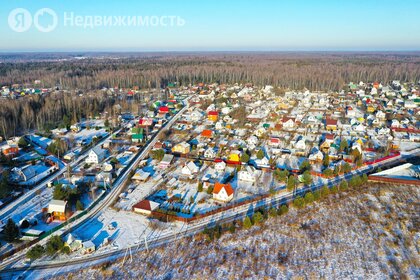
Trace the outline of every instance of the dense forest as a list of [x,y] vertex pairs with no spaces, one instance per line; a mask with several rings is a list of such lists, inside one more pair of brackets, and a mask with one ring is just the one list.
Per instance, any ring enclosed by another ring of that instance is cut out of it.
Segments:
[[79,121],[84,118],[96,116],[103,111],[107,110],[113,114],[115,99],[108,97],[102,93],[96,92],[84,96],[80,96],[69,92],[56,92],[42,96],[34,95],[16,100],[3,99],[0,105],[0,135],[6,138],[28,132],[33,129],[50,129],[54,128],[58,125],[68,126],[72,123]]
[[371,81],[378,80],[386,83],[391,80],[416,81],[420,80],[420,53],[407,54],[377,53],[366,54],[358,53],[269,53],[241,54],[215,53],[217,54],[141,55],[136,55],[116,57],[85,57],[85,59],[57,59],[23,62],[4,59],[0,67],[0,84],[31,83],[37,79],[42,81],[45,88],[58,85],[68,89],[96,89],[104,87],[126,87],[138,86],[144,88],[148,87],[150,82],[152,87],[160,87],[164,81],[177,81],[184,85],[200,82],[217,82],[224,83],[251,82],[258,85],[270,84],[286,88],[300,89],[305,87],[312,90],[336,90],[350,81]]
[[[0,55],[0,85],[24,84],[29,86],[39,79],[42,87],[58,87],[62,89],[71,90],[73,94],[56,93],[43,97],[27,97],[16,100],[5,100],[0,103],[0,135],[7,136],[15,135],[33,128],[44,127],[46,123],[55,123],[64,117],[76,119],[112,106],[117,101],[96,91],[105,87],[130,88],[134,86],[141,88],[163,88],[170,82],[177,82],[181,85],[195,84],[199,82],[238,83],[250,82],[260,86],[268,84],[284,88],[297,89],[307,88],[311,90],[339,90],[350,81],[380,81],[384,83],[394,80],[417,82],[420,80],[420,53],[247,53],[193,53],[161,54],[157,53],[143,54],[98,54],[92,55],[50,54]],[[97,92],[88,96],[79,97],[75,90],[86,93]]]

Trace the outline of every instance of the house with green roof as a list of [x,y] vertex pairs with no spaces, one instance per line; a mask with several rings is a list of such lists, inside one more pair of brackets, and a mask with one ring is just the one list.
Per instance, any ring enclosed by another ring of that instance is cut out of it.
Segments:
[[139,127],[133,127],[131,133],[132,138],[132,142],[136,143],[143,142],[144,138],[144,129]]

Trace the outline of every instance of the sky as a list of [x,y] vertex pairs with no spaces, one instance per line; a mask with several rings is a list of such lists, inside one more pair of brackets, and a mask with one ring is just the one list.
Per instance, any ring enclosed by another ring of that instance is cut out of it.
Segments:
[[[325,0],[321,1],[297,0],[150,0],[128,0],[124,1],[96,0],[0,0],[1,5],[0,14],[0,52],[38,51],[300,51],[414,51],[420,50],[420,23],[418,15],[420,8],[420,1],[416,0]],[[127,26],[129,17],[142,17],[143,20],[155,17],[163,23],[152,26]],[[41,8],[49,8],[56,14],[57,22],[55,28],[42,33],[39,29],[54,26],[54,17],[47,13],[38,13],[36,26],[35,16]],[[112,18],[112,26],[105,26],[100,24],[90,25],[93,18]],[[186,24],[170,24],[169,16],[177,17]],[[29,21],[26,13],[22,22],[22,12],[12,13],[17,8],[23,8],[29,12]],[[120,20],[125,17],[125,26]],[[24,28],[16,32],[13,28]]]

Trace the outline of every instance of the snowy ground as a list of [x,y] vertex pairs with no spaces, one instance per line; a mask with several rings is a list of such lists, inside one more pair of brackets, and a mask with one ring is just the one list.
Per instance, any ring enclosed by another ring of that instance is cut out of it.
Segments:
[[[144,242],[145,238],[150,239],[154,238],[168,231],[175,230],[180,226],[178,223],[165,224],[165,227],[158,229],[153,229],[150,225],[149,219],[145,216],[131,212],[119,211],[109,208],[96,218],[90,221],[83,226],[72,233],[83,241],[91,240],[95,244],[97,251],[93,254],[98,254],[112,250],[114,250],[131,246]],[[62,258],[79,256],[81,253],[80,251],[74,253],[69,256],[62,256]],[[103,244],[108,238],[109,244]]]
[[4,219],[12,218],[15,222],[19,222],[21,219],[35,217],[41,215],[42,208],[48,207],[49,203],[52,198],[53,188],[44,188],[39,192],[29,201],[23,204],[19,204],[19,206],[11,213]]
[[69,139],[73,139],[75,142],[82,141],[86,139],[91,139],[95,136],[102,135],[106,133],[106,130],[102,128],[97,130],[94,128],[90,128],[92,129],[83,129],[78,132],[71,132],[67,133],[64,137]]
[[130,184],[131,185],[127,188],[132,190],[131,193],[127,191],[128,192],[124,192],[124,198],[120,198],[118,202],[115,205],[115,207],[126,211],[131,211],[133,205],[144,199],[149,195],[151,194],[153,190],[155,190],[158,185],[162,183],[161,179],[156,181],[150,178],[148,182],[138,184],[134,183]]
[[397,140],[393,142],[400,146],[399,147],[401,151],[408,151],[413,150],[420,147],[420,143],[408,141],[399,141]]
[[[352,194],[338,194],[300,211],[292,210],[285,216],[269,219],[261,226],[255,226],[248,230],[238,230],[234,233],[224,233],[220,239],[209,243],[201,235],[184,239],[161,247],[150,252],[142,252],[135,255],[132,261],[126,261],[123,267],[119,262],[62,276],[58,279],[138,279],[321,279],[418,279],[420,272],[420,262],[417,249],[420,239],[418,223],[418,204],[420,200],[420,188],[380,184],[359,190]],[[138,230],[134,226],[133,233]]]

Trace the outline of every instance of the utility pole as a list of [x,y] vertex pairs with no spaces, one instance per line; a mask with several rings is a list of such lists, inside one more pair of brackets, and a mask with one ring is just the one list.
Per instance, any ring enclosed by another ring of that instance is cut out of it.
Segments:
[[147,240],[146,233],[144,237],[145,245],[147,252],[149,252],[147,241]]

